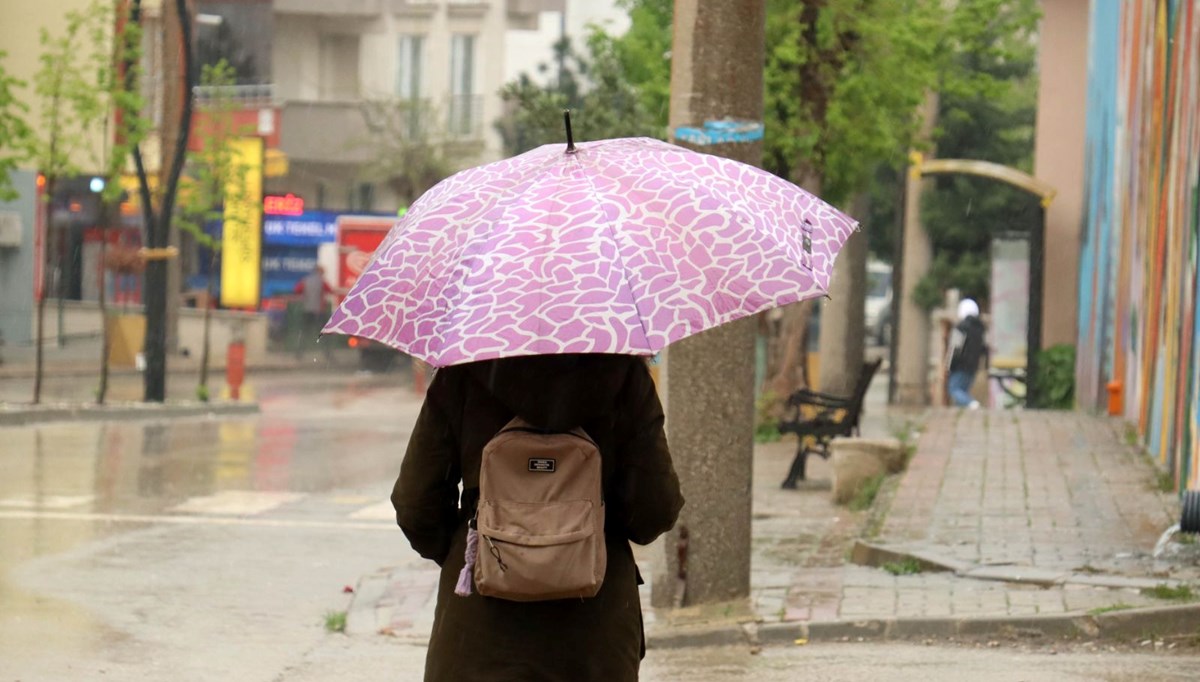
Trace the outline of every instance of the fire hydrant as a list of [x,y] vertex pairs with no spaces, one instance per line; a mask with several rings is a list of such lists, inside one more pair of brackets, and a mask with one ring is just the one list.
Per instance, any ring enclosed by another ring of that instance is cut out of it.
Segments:
[[226,358],[226,379],[229,389],[231,399],[240,400],[240,389],[244,381],[245,371],[245,343],[239,339],[229,342]]

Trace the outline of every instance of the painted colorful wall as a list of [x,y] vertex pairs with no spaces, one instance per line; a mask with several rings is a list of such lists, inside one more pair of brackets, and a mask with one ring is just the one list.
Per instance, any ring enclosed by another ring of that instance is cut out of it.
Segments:
[[1200,319],[1197,315],[1200,232],[1200,0],[1092,0],[1090,21],[1085,209],[1080,274],[1077,384],[1080,403],[1083,408],[1105,409],[1109,382],[1120,382],[1123,416],[1136,427],[1149,452],[1174,474],[1179,488],[1200,488]]

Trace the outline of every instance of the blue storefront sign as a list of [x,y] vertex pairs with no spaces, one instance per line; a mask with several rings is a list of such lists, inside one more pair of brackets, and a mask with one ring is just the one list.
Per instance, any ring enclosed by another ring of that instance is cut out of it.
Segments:
[[338,213],[317,211],[307,211],[298,216],[282,216],[268,215],[264,216],[263,230],[264,244],[286,246],[305,246],[314,248],[321,243],[330,243],[336,241]]

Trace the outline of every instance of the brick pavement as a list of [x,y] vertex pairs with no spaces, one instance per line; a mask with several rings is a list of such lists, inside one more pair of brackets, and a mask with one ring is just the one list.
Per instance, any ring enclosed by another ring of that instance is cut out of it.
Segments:
[[[1076,413],[934,411],[924,415],[916,453],[908,470],[886,483],[879,502],[888,512],[854,512],[831,503],[829,464],[818,458],[809,459],[809,481],[795,491],[779,489],[794,451],[794,439],[755,447],[751,611],[760,623],[830,623],[873,620],[1005,618],[1087,613],[1100,609],[1166,605],[1135,590],[1068,584],[1045,586],[935,572],[901,575],[848,562],[849,549],[860,536],[877,528],[875,541],[981,566],[995,578],[1023,570],[1052,575],[1072,571],[1104,576],[1197,578],[1149,556],[1160,534],[1179,517],[1175,497],[1155,491],[1153,465],[1122,441],[1119,423]],[[648,631],[652,639],[677,628],[721,622],[720,612],[695,609],[657,612],[650,607],[650,584],[641,589]],[[374,623],[426,623],[433,604],[431,588],[426,601],[409,599],[374,613]],[[887,436],[911,418],[874,407],[863,426],[865,437]],[[634,550],[644,575],[651,581],[664,550],[658,544]],[[392,579],[408,585],[406,570],[397,570]],[[746,618],[740,607],[723,620]],[[408,632],[419,639],[427,633],[416,626]]]
[[[1162,577],[1171,569],[1149,556],[1160,534],[1179,517],[1175,498],[1154,490],[1154,469],[1138,452],[1122,443],[1117,422],[1077,413],[1023,412],[963,412],[946,410],[927,413],[910,468],[895,481],[888,510],[876,541],[989,568],[998,576],[1028,568],[1125,576]],[[1022,616],[1089,612],[1096,609],[1164,604],[1135,590],[1069,585],[1042,586],[933,573],[895,576],[881,569],[831,561],[811,563],[800,553],[793,557],[794,575],[781,615],[759,608],[763,621],[808,621],[895,618]],[[866,516],[830,505],[827,493],[811,489],[792,494],[791,515],[807,519],[799,528],[811,527],[822,514],[841,518],[843,529],[832,523],[821,542],[842,543],[865,528]],[[773,558],[761,550],[780,529],[756,519],[754,566],[770,565]],[[776,446],[760,446],[755,464],[769,472],[790,454]],[[775,493],[755,485],[755,504],[769,515],[788,506]],[[779,588],[754,582],[755,602],[773,603],[763,598]],[[829,475],[827,465],[816,460],[811,468],[814,483]],[[886,435],[886,418],[869,435]]]

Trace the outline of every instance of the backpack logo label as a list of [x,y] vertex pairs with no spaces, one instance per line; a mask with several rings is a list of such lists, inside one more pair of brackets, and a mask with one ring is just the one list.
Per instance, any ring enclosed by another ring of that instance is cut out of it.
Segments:
[[530,458],[528,461],[528,471],[542,473],[552,473],[556,471],[556,460],[552,458]]

